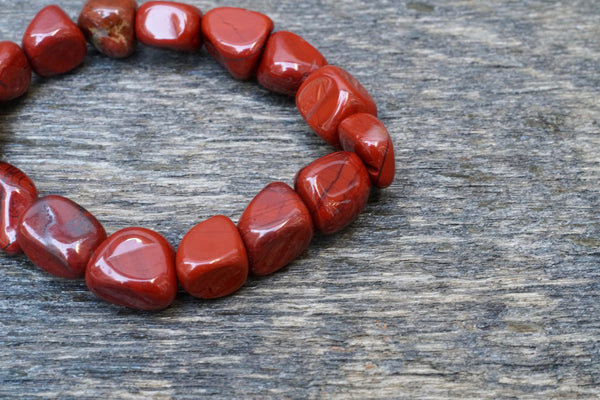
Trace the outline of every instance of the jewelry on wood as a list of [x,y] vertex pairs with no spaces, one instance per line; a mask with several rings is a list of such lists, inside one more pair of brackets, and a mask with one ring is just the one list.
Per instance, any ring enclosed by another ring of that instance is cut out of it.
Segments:
[[0,41],[0,102],[7,102],[26,94],[33,72],[45,78],[71,71],[81,64],[87,53],[87,41],[107,57],[122,58],[133,54],[137,41],[146,45],[178,51],[197,52],[203,46],[237,80],[256,79],[259,84],[271,91],[295,97],[297,108],[310,127],[337,150],[304,167],[295,175],[293,188],[282,182],[271,182],[250,202],[236,226],[227,216],[219,215],[199,223],[184,236],[177,250],[159,233],[140,227],[125,228],[108,236],[101,224],[91,213],[69,199],[55,195],[39,197],[35,185],[24,172],[6,162],[0,162],[0,247],[9,255],[24,253],[38,267],[57,276],[71,279],[84,278],[89,289],[100,298],[119,305],[142,310],[159,310],[168,307],[175,298],[179,284],[190,294],[199,298],[218,298],[232,293],[244,285],[249,273],[262,276],[279,270],[300,255],[310,244],[315,229],[325,235],[338,232],[355,220],[366,205],[371,185],[381,188],[391,186],[395,173],[393,146],[388,132],[377,116],[377,107],[366,89],[348,72],[327,62],[320,52],[298,35],[285,31],[273,32],[273,20],[261,13],[239,8],[221,7],[210,10],[205,15],[195,6],[169,1],[148,1],[138,9],[135,0],[87,0],[76,24],[56,5],[46,6],[35,16],[25,31],[21,47],[9,41]]

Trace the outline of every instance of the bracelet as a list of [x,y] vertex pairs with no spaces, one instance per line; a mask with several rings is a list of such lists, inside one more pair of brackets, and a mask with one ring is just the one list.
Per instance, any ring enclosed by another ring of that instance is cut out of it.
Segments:
[[23,172],[5,161],[0,161],[0,248],[9,255],[24,253],[34,264],[51,274],[68,279],[84,278],[89,289],[97,296],[115,304],[141,310],[159,310],[168,307],[177,295],[179,285],[192,296],[208,299],[229,295],[243,286],[249,274],[264,276],[279,270],[300,255],[310,245],[315,229],[324,235],[338,232],[355,220],[366,205],[371,187],[386,188],[393,182],[395,171],[393,146],[388,132],[377,116],[377,107],[366,89],[348,72],[327,62],[320,52],[298,35],[287,31],[273,32],[273,20],[261,13],[240,8],[218,7],[204,14],[192,5],[167,1],[148,1],[138,8],[135,0],[87,0],[76,24],[56,5],[45,6],[31,21],[24,34],[21,46],[8,41],[0,41],[0,103],[10,101],[27,93],[33,71],[44,78],[71,71],[81,64],[87,53],[87,41],[108,57],[125,58],[135,51],[136,43],[178,51],[197,52],[203,47],[237,80],[256,79],[259,84],[271,91],[295,97],[297,108],[310,127],[337,150],[301,168],[294,178],[294,189],[282,182],[271,182],[252,199],[236,225],[226,216],[218,215],[196,224],[182,239],[177,250],[159,233],[142,227],[124,228],[108,236],[100,222],[84,208],[67,198],[55,195],[39,197],[34,182]]

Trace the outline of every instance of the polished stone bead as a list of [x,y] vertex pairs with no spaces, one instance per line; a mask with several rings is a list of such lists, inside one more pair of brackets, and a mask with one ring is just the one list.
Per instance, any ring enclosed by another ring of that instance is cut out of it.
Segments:
[[221,64],[226,67],[233,77],[240,80],[245,80],[254,76],[266,41],[273,28],[273,21],[264,14],[240,8],[220,7],[208,11],[202,20],[202,33],[206,42],[206,47],[209,53]]
[[340,143],[343,150],[355,152],[363,161],[368,171],[373,185],[382,188],[388,187],[393,181],[395,173],[395,163],[393,145],[389,133],[381,121],[376,117],[370,114],[364,113],[357,113],[343,120],[338,128]]
[[164,48],[179,51],[194,52],[199,50],[202,45],[202,41],[200,29],[202,15],[201,10],[194,6],[177,2],[165,1],[150,1],[143,4],[138,10],[136,17],[136,32],[138,40],[145,45]]
[[38,199],[22,216],[17,229],[17,241],[29,259],[40,268],[56,276],[70,279],[79,278],[84,276],[86,266],[92,254],[96,249],[106,238],[105,230],[95,217],[86,210],[71,200],[60,196],[52,195]]
[[356,154],[351,152],[342,151],[329,154],[318,159],[299,171],[295,178],[295,190],[307,206],[317,230],[325,234],[330,234],[341,230],[355,220],[366,205],[369,196],[370,186],[369,175],[362,161]]
[[43,77],[47,77],[68,72],[81,64],[85,57],[87,50],[87,45],[84,35],[74,22],[57,5],[49,5],[44,8],[36,15],[27,28],[23,37],[23,48],[34,72]]
[[319,51],[301,37],[291,32],[285,31],[279,31],[271,34],[267,41],[257,73],[257,80],[264,87],[272,91],[284,94],[291,96],[295,96],[298,89],[301,84],[310,74],[323,66],[327,65],[327,61]]
[[0,102],[5,102],[21,96],[27,91],[31,80],[31,68],[26,56],[20,47],[15,43],[8,41],[0,41]]
[[31,205],[38,197],[36,188],[30,178],[17,168],[5,162],[0,162],[0,248],[5,252],[12,255],[20,253],[21,249],[17,240],[17,228],[20,217]]
[[78,19],[78,25],[84,34],[86,38],[97,50],[106,55],[113,58],[124,58],[130,55],[134,52],[136,46],[135,25],[135,17],[137,6],[136,0],[88,0],[84,5]]
[[313,224],[307,208],[300,198],[287,184],[280,182],[275,182],[266,186],[249,204],[239,221],[238,226],[248,252],[251,273],[255,275],[267,275],[276,271],[283,267],[300,255],[308,246],[313,236]]
[[175,269],[175,251],[169,242],[161,235],[149,229],[133,227],[120,230],[109,236],[100,246],[94,254],[87,267],[85,277],[88,288],[97,296],[109,302],[134,309],[149,310],[159,310],[168,307],[176,297],[178,287]]
[[184,236],[178,248],[176,256],[176,268],[179,281],[183,288],[191,295],[199,298],[210,299],[228,295],[239,289],[246,281],[248,274],[248,258],[244,244],[237,228],[227,216],[218,215],[208,219],[196,225]]
[[344,70],[336,66],[329,65],[321,68],[314,72],[302,83],[296,95],[296,103],[300,113],[312,129],[327,142],[335,147],[339,148],[338,127],[342,120],[353,114],[363,112],[377,115],[376,105],[372,98],[366,90],[354,77]]

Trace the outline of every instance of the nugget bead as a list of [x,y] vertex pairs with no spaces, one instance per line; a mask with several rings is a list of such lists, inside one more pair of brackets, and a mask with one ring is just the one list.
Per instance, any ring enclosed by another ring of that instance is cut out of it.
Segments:
[[78,26],[82,31],[89,42],[99,51],[107,56],[114,58],[123,58],[127,57],[133,53],[136,47],[135,24],[135,17],[137,5],[136,0],[88,0],[84,5],[78,19]]
[[177,281],[175,269],[175,252],[170,243],[160,234],[148,229],[136,227],[131,227],[120,230],[109,236],[99,247],[89,262],[85,275],[87,287],[97,296],[109,302],[134,309],[149,310],[160,310],[169,306],[175,298],[177,293]]
[[21,248],[17,241],[17,229],[20,218],[25,211],[29,208],[38,197],[35,185],[27,175],[17,168],[5,162],[0,162],[0,247],[5,253],[13,255],[21,252]]
[[25,54],[17,44],[9,41],[0,41],[0,103],[14,99],[23,95],[28,90],[32,74],[30,65]]
[[248,252],[251,272],[255,275],[268,275],[280,269],[296,258],[308,247],[313,235],[313,224],[307,208],[298,195],[286,184],[282,182],[275,182],[266,186],[249,204],[239,221],[238,226]]
[[318,159],[300,170],[295,179],[295,190],[307,206],[317,230],[325,234],[331,234],[339,231],[355,220],[366,205],[370,190],[370,181],[368,173],[360,158],[354,153],[342,151],[329,154]]
[[145,45],[164,48],[179,51],[193,52],[199,50],[202,45],[202,40],[200,30],[200,26],[202,14],[197,7],[181,3],[168,1],[150,1],[145,3],[138,9],[136,17],[136,33],[139,41]]
[[343,120],[340,125],[338,131],[341,147],[345,150],[355,152],[362,159],[366,166],[370,176],[372,184],[380,188],[388,187],[393,181],[395,173],[395,165],[393,145],[391,139],[387,130],[381,121],[376,117],[370,114],[364,113],[359,113],[351,116]]
[[185,291],[198,298],[211,299],[228,295],[239,289],[247,279],[248,273],[248,258],[246,250],[238,229],[228,217],[221,215],[217,215],[202,222],[193,227],[183,238],[177,250],[176,259],[176,270],[179,281]]
[[202,20],[202,33],[206,41],[206,48],[211,55],[230,72],[233,77],[240,80],[245,80],[254,76],[267,38],[273,29],[273,21],[264,14],[240,8],[226,7],[220,7],[208,11]]
[[81,206],[66,198],[54,195],[49,195],[34,202],[23,214],[20,219],[17,230],[17,240],[27,257],[37,266],[51,274],[61,277],[71,279],[84,277],[86,266],[92,254],[96,249],[106,238],[106,233],[103,227],[95,217]]
[[49,77],[70,71],[82,63],[87,53],[87,47],[85,38],[82,32],[62,9],[55,5],[49,5],[41,10],[29,24],[23,37],[23,48],[35,73],[44,77]]
[[302,38],[294,33],[286,31],[279,31],[271,34],[266,44],[262,58],[257,73],[257,80],[264,87],[275,92],[291,96],[295,96],[299,87],[302,83],[310,74],[323,66],[327,65],[327,61],[320,52]]

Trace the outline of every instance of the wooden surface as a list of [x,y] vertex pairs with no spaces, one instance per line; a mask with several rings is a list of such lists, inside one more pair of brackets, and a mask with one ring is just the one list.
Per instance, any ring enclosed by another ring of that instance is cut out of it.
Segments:
[[[600,4],[594,0],[565,2],[535,0],[519,2],[378,0],[373,2],[321,0],[289,1],[231,0],[225,4],[250,8],[269,14],[278,29],[292,30],[316,45],[331,62],[347,69],[372,93],[396,147],[397,179],[389,189],[373,192],[366,210],[354,224],[337,235],[316,238],[308,251],[284,270],[264,279],[251,279],[240,292],[219,301],[199,301],[181,292],[173,306],[160,313],[135,312],[96,299],[82,282],[50,277],[22,257],[0,257],[0,398],[134,398],[413,399],[482,398],[583,399],[600,397]],[[332,150],[309,130],[290,99],[269,93],[253,82],[236,82],[205,53],[188,55],[141,47],[133,57],[123,61],[108,60],[93,50],[75,73],[47,80],[36,79],[27,97],[0,109],[0,158],[21,168],[35,181],[41,194],[67,195],[96,215],[110,233],[127,226],[142,226],[159,231],[176,245],[191,226],[214,214],[226,214],[236,222],[251,198],[269,182],[280,180],[291,184],[297,169]],[[18,41],[33,15],[49,1],[0,0],[0,39]],[[58,3],[75,19],[83,1],[62,0]],[[205,11],[223,4],[216,1],[189,1]]]

